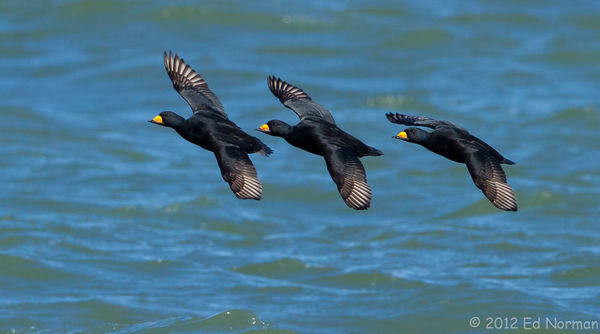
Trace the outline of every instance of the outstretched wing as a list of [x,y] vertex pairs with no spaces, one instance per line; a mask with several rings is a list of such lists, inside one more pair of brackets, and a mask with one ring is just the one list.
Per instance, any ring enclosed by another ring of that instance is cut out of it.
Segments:
[[487,152],[483,151],[477,151],[467,157],[466,164],[471,175],[474,183],[497,208],[508,211],[517,211],[518,207],[515,194],[513,190],[507,183],[506,176],[498,160]]
[[396,113],[387,113],[386,116],[390,122],[400,124],[411,126],[422,126],[432,128],[434,129],[440,126],[448,126],[458,128],[466,131],[463,127],[455,123],[448,121],[441,121],[430,118],[429,117],[408,115]]
[[318,117],[335,125],[335,121],[329,111],[319,104],[315,102],[301,89],[273,76],[269,76],[267,80],[269,88],[274,95],[279,99],[282,104],[292,110],[302,119],[305,117],[310,116]]
[[256,170],[246,152],[241,148],[233,146],[223,146],[214,151],[215,156],[219,165],[223,179],[228,183],[235,196],[241,199],[249,199],[260,200],[262,195],[262,186],[257,176]]
[[336,150],[328,152],[324,156],[329,172],[336,185],[341,196],[347,205],[351,208],[358,210],[365,210],[369,208],[372,195],[369,185],[367,184],[366,173],[362,164],[355,154],[346,149],[341,148]]
[[181,58],[177,54],[173,55],[170,51],[168,55],[165,51],[164,54],[164,65],[176,91],[188,102],[194,113],[205,111],[216,113],[225,118],[227,117],[223,106],[217,97],[209,88],[204,79]]

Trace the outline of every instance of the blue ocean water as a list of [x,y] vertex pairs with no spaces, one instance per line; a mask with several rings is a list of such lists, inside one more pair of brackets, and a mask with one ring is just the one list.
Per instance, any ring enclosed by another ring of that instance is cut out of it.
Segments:
[[[262,1],[55,1],[39,2],[0,1],[0,147],[0,333],[195,333],[199,332],[344,333],[457,333],[492,330],[516,322],[515,332],[527,332],[526,319],[599,322],[600,242],[600,143],[600,4],[596,1],[388,1]],[[271,157],[252,156],[265,190],[261,202],[237,200],[222,179],[212,154],[181,139],[175,132],[146,122],[164,109],[190,115],[189,107],[173,89],[162,63],[162,51],[175,50],[203,76],[223,103],[231,119],[275,149]],[[272,118],[295,124],[298,118],[267,91],[266,76],[272,74],[294,83],[331,111],[340,127],[386,154],[362,159],[373,191],[372,208],[359,213],[344,206],[321,158],[294,148],[282,140],[251,131]],[[385,112],[417,114],[458,122],[517,164],[504,169],[518,196],[519,213],[496,210],[473,184],[465,168],[417,146],[390,138],[402,128],[386,121]]]

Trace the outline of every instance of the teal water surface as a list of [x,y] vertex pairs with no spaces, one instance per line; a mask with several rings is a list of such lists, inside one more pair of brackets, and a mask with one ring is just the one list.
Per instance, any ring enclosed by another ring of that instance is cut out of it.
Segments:
[[[600,322],[600,94],[600,4],[596,1],[364,1],[127,1],[58,0],[42,2],[0,1],[0,148],[0,333],[256,333],[456,333],[492,331],[486,318],[517,326],[512,332],[557,332],[551,328],[527,331],[525,318]],[[234,121],[275,149],[271,157],[252,156],[265,190],[261,202],[237,200],[222,179],[212,154],[183,140],[173,131],[146,122],[164,109],[190,115],[186,102],[174,91],[162,63],[163,50],[177,51],[205,78]],[[339,126],[386,154],[362,159],[374,194],[371,209],[361,213],[344,206],[321,158],[289,146],[284,140],[251,131],[272,118],[295,124],[298,118],[267,91],[266,76],[273,73],[301,87],[332,112]],[[495,209],[473,184],[465,166],[444,159],[419,146],[391,139],[402,127],[386,121],[385,112],[417,114],[458,122],[518,164],[504,167],[510,183],[516,191],[520,210],[512,214]],[[473,330],[472,317],[482,321]]]

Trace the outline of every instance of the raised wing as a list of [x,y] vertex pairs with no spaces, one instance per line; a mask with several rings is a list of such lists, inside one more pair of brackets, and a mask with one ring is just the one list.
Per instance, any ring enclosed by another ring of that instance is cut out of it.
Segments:
[[396,113],[387,113],[386,116],[390,122],[400,124],[411,126],[422,126],[432,128],[434,129],[440,126],[448,126],[458,128],[466,131],[463,127],[453,122],[447,121],[441,121],[430,118],[429,117],[408,115]]
[[164,65],[176,91],[188,102],[194,113],[201,112],[212,112],[218,114],[223,117],[228,118],[223,106],[216,96],[209,88],[204,79],[181,58],[177,54],[173,55],[170,51],[168,55],[165,51],[164,54]]
[[262,186],[257,176],[256,170],[246,152],[241,148],[233,146],[223,146],[214,151],[215,156],[219,165],[223,179],[228,183],[235,196],[241,199],[249,199],[260,200],[262,196]]
[[514,191],[507,183],[506,176],[498,160],[490,154],[484,151],[476,151],[467,158],[466,164],[471,175],[474,183],[497,208],[508,211],[517,211],[518,207]]
[[358,210],[365,210],[369,208],[372,195],[369,185],[367,184],[366,173],[362,164],[358,158],[349,150],[340,148],[324,155],[329,172],[336,185],[341,196],[347,205],[351,208]]
[[292,110],[299,116],[301,120],[305,117],[311,116],[320,118],[330,123],[335,124],[335,121],[329,111],[319,104],[315,102],[301,89],[273,76],[269,76],[267,80],[269,88],[274,95],[279,99],[282,104]]

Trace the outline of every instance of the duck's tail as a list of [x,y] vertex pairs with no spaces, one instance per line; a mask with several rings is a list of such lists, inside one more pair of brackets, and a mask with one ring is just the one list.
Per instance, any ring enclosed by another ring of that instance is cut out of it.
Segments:
[[258,138],[257,141],[261,149],[256,152],[260,154],[263,156],[267,157],[274,152],[273,151],[273,150],[261,141]]
[[365,155],[372,156],[379,156],[383,155],[383,152],[373,147],[370,147],[369,145],[369,150],[367,154]]

